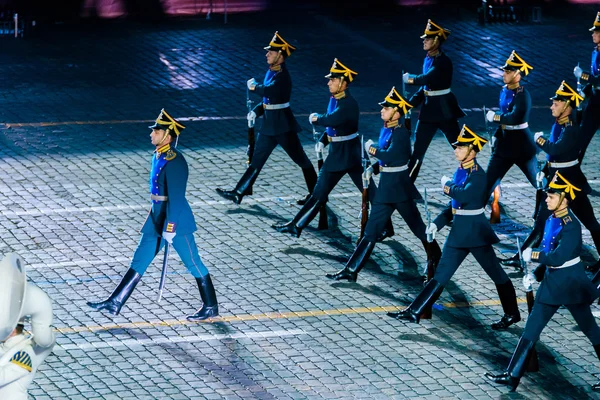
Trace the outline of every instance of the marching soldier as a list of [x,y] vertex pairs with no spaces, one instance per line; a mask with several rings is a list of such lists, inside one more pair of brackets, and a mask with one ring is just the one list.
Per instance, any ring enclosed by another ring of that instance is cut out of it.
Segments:
[[450,34],[450,31],[439,26],[429,19],[422,37],[423,41],[423,49],[428,52],[423,65],[422,75],[414,75],[405,73],[403,77],[404,82],[411,85],[420,85],[419,90],[410,98],[409,103],[416,107],[422,104],[415,132],[415,140],[413,153],[409,165],[409,171],[412,182],[416,180],[426,152],[434,136],[438,129],[443,132],[449,144],[454,143],[460,131],[458,119],[466,116],[458,104],[456,97],[451,91],[453,68],[452,61],[442,50],[441,46]]
[[[537,146],[547,154],[547,163],[544,172],[546,176],[553,176],[557,171],[566,176],[568,175],[572,183],[583,190],[570,204],[570,209],[590,232],[596,249],[600,250],[600,225],[595,217],[593,208],[588,197],[592,190],[585,176],[581,170],[578,158],[580,154],[582,139],[573,111],[583,99],[576,91],[563,81],[552,98],[551,113],[555,119],[549,138],[545,139],[542,132],[538,132],[533,136]],[[532,231],[522,245],[522,249],[535,246],[541,239],[545,221],[550,213],[540,208]],[[518,253],[510,259],[503,261],[503,265],[514,265],[519,262]],[[600,266],[600,261],[589,268],[595,272]]]
[[600,11],[598,13],[592,27],[588,30],[592,32],[592,39],[595,46],[592,52],[591,63],[591,68],[589,72],[584,72],[581,67],[577,66],[574,70],[574,74],[580,85],[585,85],[582,90],[578,87],[579,94],[588,99],[587,105],[583,112],[581,124],[581,135],[583,136],[582,145],[582,149],[578,159],[581,162],[588,146],[594,135],[600,126]]
[[120,283],[107,300],[99,302],[87,302],[89,306],[97,310],[102,310],[117,316],[121,309],[142,277],[149,265],[167,241],[174,246],[183,263],[195,279],[198,286],[203,305],[196,313],[187,317],[191,322],[218,316],[218,305],[215,292],[209,272],[199,256],[193,233],[197,228],[193,214],[185,195],[188,176],[188,165],[182,153],[174,147],[184,126],[173,118],[163,109],[153,125],[148,128],[153,129],[150,134],[151,142],[156,148],[153,154],[150,175],[150,197],[152,208],[141,230],[142,235],[128,270]]
[[434,269],[442,253],[435,239],[431,244],[427,242],[425,232],[426,228],[414,200],[421,197],[410,178],[408,174],[408,162],[411,154],[410,135],[409,130],[401,129],[400,118],[404,117],[412,107],[393,87],[384,101],[379,103],[382,107],[381,115],[384,125],[381,129],[378,144],[374,145],[372,140],[365,142],[365,151],[379,160],[367,169],[365,180],[371,180],[371,175],[382,173],[381,177],[365,232],[365,236],[361,239],[344,269],[334,274],[326,274],[328,278],[336,280],[347,280],[355,282],[358,274],[368,260],[371,253],[374,248],[376,240],[389,220],[394,210],[398,211],[416,237],[420,239],[426,251],[429,267]]
[[465,258],[470,254],[474,256],[486,273],[495,282],[504,313],[500,321],[492,324],[492,329],[497,330],[505,329],[521,320],[514,287],[506,273],[499,264],[492,245],[499,242],[489,222],[483,215],[486,199],[486,173],[478,164],[476,157],[487,141],[464,125],[456,142],[454,153],[460,164],[452,179],[443,176],[441,180],[443,192],[452,199],[449,205],[427,228],[427,233],[434,237],[438,230],[452,222],[452,227],[444,246],[439,264],[433,277],[409,307],[399,312],[387,313],[392,318],[418,323],[424,310],[431,307],[441,294],[444,288]]
[[[216,189],[218,194],[236,204],[240,204],[244,196],[249,194],[255,181],[273,150],[279,145],[302,170],[309,193],[312,193],[317,180],[317,175],[312,163],[304,151],[298,135],[301,129],[294,116],[290,107],[290,100],[292,88],[292,82],[285,61],[296,48],[287,43],[276,31],[271,41],[264,49],[267,50],[266,57],[269,68],[262,83],[258,83],[253,77],[247,83],[249,91],[263,97],[261,101],[247,116],[252,127],[257,117],[263,116],[263,123],[257,139],[251,163],[233,190]],[[307,198],[298,202],[303,204]]]
[[[505,372],[498,375],[485,373],[489,380],[509,386],[512,392],[516,389],[525,371],[529,357],[543,329],[563,304],[569,311],[582,331],[590,340],[599,359],[600,359],[600,330],[590,309],[590,303],[600,296],[600,292],[587,276],[580,258],[582,243],[581,224],[569,205],[584,192],[566,179],[567,174],[575,171],[563,171],[565,175],[557,171],[548,188],[546,202],[548,210],[552,213],[545,223],[542,243],[540,248],[533,249],[529,247],[522,253],[525,262],[533,261],[541,265],[523,278],[527,285],[536,280],[541,281],[536,297],[535,304],[526,324],[525,328]],[[600,383],[593,385],[594,390],[600,389]]]
[[[513,50],[502,69],[504,71],[503,78],[505,84],[500,94],[500,112],[488,111],[486,117],[488,121],[500,124],[492,139],[492,153],[486,170],[487,178],[487,191],[488,197],[513,165],[520,168],[534,188],[536,188],[537,160],[536,155],[537,149],[533,140],[533,136],[528,127],[529,116],[531,109],[531,96],[525,87],[521,85],[522,74],[527,76],[532,67],[528,64]],[[491,220],[499,220],[499,207],[497,215],[493,215]],[[495,196],[499,196],[499,191],[495,191]]]
[[[311,124],[327,127],[325,131],[316,145],[317,152],[322,152],[326,145],[330,145],[329,152],[320,171],[314,191],[302,208],[292,220],[284,224],[276,224],[272,227],[281,232],[289,233],[299,237],[302,231],[318,213],[321,205],[326,203],[329,194],[344,175],[348,174],[358,189],[362,192],[362,156],[363,150],[358,132],[359,109],[356,101],[348,89],[348,85],[353,81],[357,73],[344,65],[336,57],[329,74],[324,77],[329,78],[328,87],[331,95],[326,114],[313,113],[308,117]],[[376,188],[372,177],[368,189],[368,195],[370,203],[374,199]]]

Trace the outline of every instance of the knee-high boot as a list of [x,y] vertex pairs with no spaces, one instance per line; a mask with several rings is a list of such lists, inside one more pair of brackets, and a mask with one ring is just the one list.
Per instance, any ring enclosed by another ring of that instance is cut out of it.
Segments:
[[387,313],[388,316],[400,320],[405,320],[416,323],[420,323],[421,315],[425,309],[433,305],[442,293],[444,286],[439,283],[435,279],[431,279],[411,304],[405,309],[399,312],[393,312]]
[[379,235],[376,240],[377,242],[381,242],[386,238],[394,236],[395,232],[392,222],[391,217],[387,221],[386,225],[382,231]]
[[[593,346],[596,354],[599,360],[600,360],[600,344],[598,344]],[[592,390],[596,391],[600,391],[600,381],[595,384],[592,385]]]
[[[595,232],[590,231],[591,236],[597,251],[600,256],[600,231],[593,231]],[[597,261],[597,262],[591,265],[586,267],[587,270],[593,273],[599,272],[600,268],[600,261]]]
[[88,306],[97,310],[104,310],[113,315],[119,315],[121,309],[139,282],[142,276],[130,267],[117,287],[109,297],[109,298],[101,302],[87,302]]
[[510,361],[506,372],[499,375],[495,375],[490,373],[485,374],[486,378],[492,381],[509,386],[511,393],[515,391],[527,367],[529,358],[536,343],[522,337],[521,337]]
[[347,280],[352,282],[356,282],[358,274],[368,260],[374,248],[375,243],[370,241],[363,237],[360,241],[346,265],[343,269],[334,274],[327,274],[326,277],[335,280]]
[[422,239],[422,243],[425,249],[427,257],[427,261],[426,280],[432,279],[440,260],[442,252],[436,240],[435,239],[430,243]]
[[311,196],[308,201],[301,209],[291,222],[283,224],[277,224],[271,226],[279,232],[292,234],[299,238],[302,231],[318,213],[322,204],[323,203]]
[[307,202],[314,190],[318,177],[313,167],[307,168],[302,169],[302,170],[308,191],[308,193],[305,197],[295,202],[299,205],[303,205]]
[[244,196],[248,194],[248,190],[252,188],[252,186],[257,178],[260,171],[250,165],[246,170],[236,186],[234,190],[227,190],[219,188],[216,189],[217,193],[224,198],[232,201],[236,204],[240,204]]
[[195,314],[187,316],[187,320],[192,321],[199,321],[218,316],[218,305],[214,288],[210,275],[203,276],[205,277],[196,278],[196,280],[201,298],[203,302],[202,306]]
[[498,322],[490,324],[493,330],[504,330],[521,320],[516,298],[516,293],[511,280],[502,284],[496,284],[498,295],[504,311],[504,315]]

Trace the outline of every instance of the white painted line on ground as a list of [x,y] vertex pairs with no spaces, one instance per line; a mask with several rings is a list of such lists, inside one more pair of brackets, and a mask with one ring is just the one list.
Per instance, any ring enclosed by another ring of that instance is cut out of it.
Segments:
[[257,332],[251,332],[247,333],[241,332],[230,334],[211,334],[182,337],[163,337],[155,339],[144,339],[114,340],[107,341],[76,344],[58,345],[56,349],[65,351],[76,350],[90,350],[106,348],[129,347],[133,347],[153,345],[202,342],[229,339],[260,339],[274,337],[279,337],[301,335],[307,334],[305,330],[297,329],[295,330],[284,330]]
[[[116,211],[129,210],[150,210],[150,204],[121,204],[123,205],[90,207],[46,208],[31,210],[16,211],[0,210],[0,215],[9,218],[23,216],[40,216],[54,214],[87,213],[93,212],[102,213],[108,213]],[[283,197],[264,197],[258,198],[246,197],[243,204],[250,204],[270,202],[293,201],[299,199],[301,196],[287,196]],[[204,200],[189,203],[193,207],[202,207],[220,205],[231,205],[233,202],[226,200]],[[360,196],[358,191],[342,193],[334,193],[329,196],[331,198],[345,198],[349,197]],[[531,186],[528,182],[517,183],[501,184],[502,188],[521,188]],[[427,187],[428,192],[440,192],[443,190],[439,187]],[[592,185],[600,183],[600,180],[591,180],[587,182]],[[421,193],[424,190],[420,189]]]
[[86,267],[94,265],[102,264],[103,265],[117,263],[129,263],[132,259],[123,257],[119,258],[112,257],[108,258],[108,257],[104,259],[91,260],[74,260],[48,264],[42,263],[28,264],[26,268],[31,269],[55,268],[66,267]]

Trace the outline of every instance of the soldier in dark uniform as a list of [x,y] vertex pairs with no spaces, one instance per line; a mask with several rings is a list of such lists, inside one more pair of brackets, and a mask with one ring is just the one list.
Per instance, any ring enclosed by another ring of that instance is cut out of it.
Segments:
[[[570,176],[573,184],[582,189],[582,193],[577,196],[570,205],[571,210],[579,219],[584,226],[589,230],[597,250],[600,250],[600,225],[595,217],[593,208],[588,197],[592,190],[585,176],[581,170],[578,158],[581,148],[582,138],[573,111],[583,99],[567,84],[563,81],[551,100],[553,101],[551,108],[552,114],[557,120],[553,124],[549,139],[545,139],[542,132],[535,133],[534,138],[536,143],[547,155],[547,162],[544,171],[545,176],[553,176],[558,170],[562,174]],[[549,214],[548,210],[540,209],[532,231],[524,243],[522,249],[535,246],[541,239],[545,222]],[[503,263],[505,265],[512,265],[519,262],[518,254]],[[597,270],[600,263],[596,262],[590,269]]]
[[[488,197],[513,165],[518,166],[535,189],[536,187],[537,162],[536,153],[537,149],[533,140],[533,136],[528,127],[529,116],[531,109],[531,97],[528,91],[521,84],[522,74],[527,76],[532,68],[513,50],[502,69],[503,71],[503,80],[505,84],[500,94],[500,112],[488,111],[486,118],[489,122],[501,124],[496,131],[492,139],[492,153],[486,170],[487,178],[487,191]],[[498,221],[500,215],[493,215],[491,219]],[[498,190],[494,195],[499,196]]]
[[[321,151],[326,145],[330,145],[328,155],[320,171],[316,185],[313,193],[294,218],[285,224],[276,224],[272,227],[281,232],[287,232],[299,237],[302,231],[318,213],[322,204],[326,203],[329,194],[344,175],[348,174],[358,189],[362,192],[362,158],[363,150],[358,132],[359,112],[358,104],[348,89],[348,85],[353,81],[357,73],[349,69],[336,58],[329,72],[325,77],[329,79],[328,85],[331,95],[326,114],[313,113],[308,117],[311,124],[327,127],[325,131],[316,145],[316,151]],[[370,203],[374,198],[377,189],[371,177],[368,191]]]
[[334,274],[326,274],[329,279],[356,281],[357,275],[368,260],[371,253],[374,248],[376,240],[388,222],[394,210],[398,211],[416,237],[420,239],[425,249],[430,267],[434,269],[441,255],[441,251],[436,241],[428,244],[425,232],[426,228],[414,200],[422,198],[408,175],[408,162],[411,154],[410,137],[410,131],[401,128],[400,118],[403,118],[412,107],[393,87],[385,100],[379,103],[382,107],[381,115],[384,125],[381,129],[378,144],[374,146],[372,139],[365,143],[365,150],[379,160],[367,169],[365,180],[370,180],[373,173],[377,174],[381,173],[381,177],[368,222],[365,231],[365,236],[361,239],[344,269]]
[[[523,259],[527,262],[531,261],[541,264],[533,273],[527,274],[523,279],[527,287],[535,280],[541,281],[536,297],[534,306],[521,337],[505,372],[499,375],[487,373],[486,377],[495,382],[507,385],[514,391],[518,385],[528,363],[528,359],[543,329],[560,307],[564,305],[572,315],[581,330],[590,340],[598,357],[600,358],[600,330],[590,309],[590,305],[600,294],[597,288],[587,276],[580,258],[582,247],[582,234],[579,220],[568,206],[573,201],[581,195],[582,189],[577,188],[563,176],[561,172],[557,172],[549,186],[546,200],[547,208],[552,213],[545,223],[542,245],[538,249],[527,248],[523,253]],[[564,173],[572,173],[573,169]],[[594,389],[600,386],[596,384]]]
[[416,180],[428,147],[438,129],[444,133],[449,144],[454,143],[460,131],[458,119],[466,115],[459,107],[456,97],[451,91],[453,68],[451,59],[442,51],[441,46],[451,32],[439,26],[429,19],[425,31],[421,37],[423,41],[423,49],[428,52],[424,61],[422,74],[416,75],[405,73],[403,77],[404,82],[411,85],[420,85],[419,90],[410,98],[409,103],[416,107],[422,104],[415,132],[415,140],[413,153],[409,165],[409,172],[412,182]]
[[215,292],[209,272],[199,256],[193,233],[197,228],[192,211],[185,197],[188,174],[188,165],[182,153],[171,144],[177,143],[178,136],[185,127],[174,119],[163,108],[154,125],[148,127],[152,129],[150,136],[151,142],[156,148],[152,158],[150,177],[150,198],[152,205],[150,212],[141,230],[142,235],[128,270],[120,283],[107,300],[100,302],[87,302],[89,306],[97,310],[103,310],[117,316],[152,261],[166,242],[171,243],[184,264],[196,280],[203,303],[202,307],[194,314],[186,318],[191,321],[197,321],[218,315],[218,305]]
[[600,11],[598,13],[592,27],[588,30],[592,32],[592,39],[595,46],[592,52],[591,63],[591,68],[589,72],[578,66],[574,68],[574,74],[578,81],[579,86],[583,86],[582,88],[578,87],[578,93],[587,99],[587,104],[583,112],[581,124],[582,146],[581,152],[578,159],[581,162],[588,146],[593,137],[600,126]]
[[500,242],[484,215],[484,208],[486,200],[486,173],[476,162],[476,156],[487,141],[464,125],[455,145],[455,155],[460,164],[452,179],[443,176],[441,181],[444,193],[452,199],[448,206],[427,229],[427,233],[434,235],[441,228],[452,223],[452,227],[445,244],[439,264],[434,276],[408,308],[398,312],[387,313],[389,317],[419,323],[423,310],[431,307],[441,294],[444,288],[465,258],[470,254],[474,256],[486,273],[495,282],[504,313],[500,321],[492,324],[492,329],[499,330],[507,328],[521,319],[517,304],[514,286],[498,261],[492,245]]
[[247,83],[249,91],[263,97],[262,101],[247,115],[252,127],[257,117],[263,116],[263,123],[256,141],[252,161],[247,169],[233,190],[216,189],[218,194],[236,204],[240,204],[244,196],[250,192],[254,183],[267,160],[274,149],[280,145],[295,163],[302,168],[303,173],[309,193],[313,191],[317,178],[314,166],[304,151],[298,135],[301,129],[294,116],[290,107],[290,100],[292,88],[292,81],[286,66],[285,61],[295,49],[276,32],[269,45],[265,47],[267,51],[266,57],[269,67],[262,84],[251,78]]

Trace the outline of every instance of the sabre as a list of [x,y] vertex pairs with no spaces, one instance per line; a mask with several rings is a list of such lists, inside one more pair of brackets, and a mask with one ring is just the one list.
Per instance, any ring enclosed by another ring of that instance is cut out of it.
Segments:
[[365,136],[361,135],[361,149],[362,157],[363,173],[362,177],[363,183],[362,195],[361,210],[361,224],[360,235],[358,241],[359,241],[363,238],[366,227],[368,220],[368,192],[369,180],[366,179],[367,164],[368,162],[367,156],[365,155],[364,142],[364,137]]
[[[412,133],[412,123],[411,119],[412,115],[412,111],[410,108],[405,116],[405,126],[408,131]],[[404,79],[402,79],[402,87],[401,85],[402,92],[402,96],[404,96],[405,100],[408,101],[408,93],[406,89],[406,85],[404,81]],[[405,74],[404,70],[402,70],[402,76]]]
[[[526,293],[526,298],[528,310],[528,314],[531,315],[535,302],[532,283],[529,279],[526,285],[524,279],[524,286]],[[527,367],[527,371],[531,372],[535,372],[539,371],[539,365],[537,352],[534,346]],[[517,236],[517,244],[520,263],[521,268],[524,272],[525,276],[529,276],[530,273],[524,260],[522,252],[519,238]]]
[[[247,154],[248,158],[247,160],[247,164],[250,164],[252,161],[254,151],[255,143],[255,136],[254,123],[248,119],[248,141]],[[250,98],[249,94],[249,90],[250,89],[246,88],[246,103],[248,114],[252,111],[253,106],[253,102]]]
[[[427,190],[425,187],[424,192],[424,206],[426,215],[427,225],[428,228],[431,224],[431,217],[430,212],[428,208],[428,203]],[[433,243],[433,234],[431,233],[427,233],[427,242],[431,243],[432,241]]]
[[168,258],[169,254],[170,246],[168,242],[166,242],[165,247],[163,262],[160,282],[159,286],[159,290],[157,300],[157,302],[160,302],[162,298],[162,294],[165,286],[166,281],[166,277],[168,262]]
[[[326,203],[323,203],[320,208],[320,211],[318,225],[318,230],[328,230],[328,220]],[[323,152],[324,151],[320,150],[316,152],[317,158],[317,162],[319,173],[323,167],[324,161],[324,157]],[[315,128],[314,124],[311,121],[311,125],[313,133],[313,139],[316,145],[319,141],[319,135]]]

